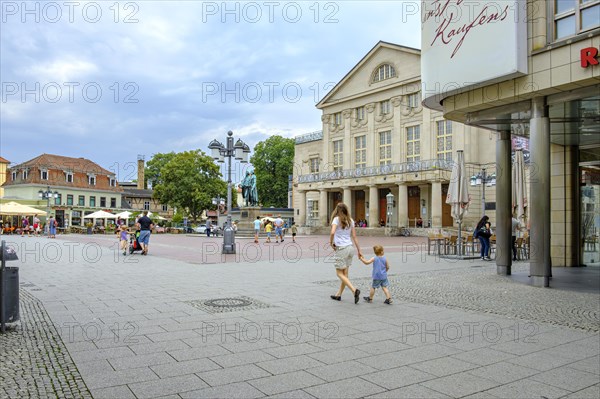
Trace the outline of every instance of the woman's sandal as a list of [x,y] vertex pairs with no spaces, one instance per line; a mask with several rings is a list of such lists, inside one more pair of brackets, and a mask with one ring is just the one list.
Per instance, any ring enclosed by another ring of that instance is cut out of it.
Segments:
[[339,296],[331,295],[330,298],[334,300],[341,301],[341,296]]

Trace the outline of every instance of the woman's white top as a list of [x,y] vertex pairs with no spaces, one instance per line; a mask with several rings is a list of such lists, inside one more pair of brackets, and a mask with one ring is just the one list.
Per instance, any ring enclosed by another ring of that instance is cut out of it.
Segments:
[[334,236],[334,244],[338,247],[343,247],[347,246],[352,245],[351,230],[354,225],[354,221],[350,218],[350,225],[346,229],[342,229],[340,222],[338,217],[335,217],[332,222],[332,225],[338,226],[335,231]]

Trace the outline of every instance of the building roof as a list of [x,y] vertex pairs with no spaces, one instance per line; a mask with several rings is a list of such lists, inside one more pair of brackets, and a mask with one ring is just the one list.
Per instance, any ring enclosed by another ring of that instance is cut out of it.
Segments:
[[145,189],[140,189],[127,187],[123,187],[123,196],[128,197],[137,197],[152,198],[153,194],[153,190]]
[[88,159],[82,157],[78,158],[69,157],[44,153],[32,159],[12,167],[12,169],[20,169],[30,167],[70,170],[74,172],[89,173],[101,174],[114,177],[115,173],[103,168],[96,163]]
[[4,158],[0,156],[0,163],[3,163],[10,164],[10,161],[9,161]]
[[380,41],[345,75],[327,94],[326,94],[320,102],[316,104],[316,108],[322,109],[329,100],[354,74],[358,70],[381,48],[388,48],[420,56],[421,50],[384,41]]

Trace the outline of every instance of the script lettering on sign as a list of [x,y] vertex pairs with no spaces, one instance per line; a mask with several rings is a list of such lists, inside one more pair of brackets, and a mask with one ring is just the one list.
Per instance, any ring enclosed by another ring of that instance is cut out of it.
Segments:
[[[432,9],[427,11],[423,15],[423,23],[433,18],[438,24],[435,30],[435,35],[429,46],[433,46],[436,42],[441,41],[444,45],[455,46],[450,58],[453,58],[459,51],[467,37],[478,28],[486,25],[504,21],[509,15],[509,5],[505,5],[499,9],[486,4],[482,9],[477,12],[472,9],[473,2],[469,2],[465,3],[464,0],[435,0],[431,3]],[[468,15],[467,21],[462,23],[461,15]],[[494,3],[495,7],[499,3]]]

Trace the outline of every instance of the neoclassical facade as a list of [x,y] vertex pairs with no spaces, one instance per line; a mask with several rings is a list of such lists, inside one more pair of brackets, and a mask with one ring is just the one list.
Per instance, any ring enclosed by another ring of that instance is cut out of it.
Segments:
[[[322,111],[322,130],[296,137],[293,200],[296,223],[302,226],[326,226],[333,207],[341,201],[349,205],[354,220],[367,220],[368,227],[391,226],[415,226],[420,218],[424,226],[441,227],[453,225],[450,208],[445,202],[452,166],[458,149],[464,151],[468,171],[476,183],[484,168],[495,170],[495,133],[446,120],[441,112],[430,110],[421,106],[420,50],[380,41],[359,62],[316,106]],[[465,221],[466,225],[475,224],[482,214],[484,205],[482,199],[486,183],[470,186],[472,203]],[[492,188],[485,193],[487,212],[493,215],[495,197]]]

